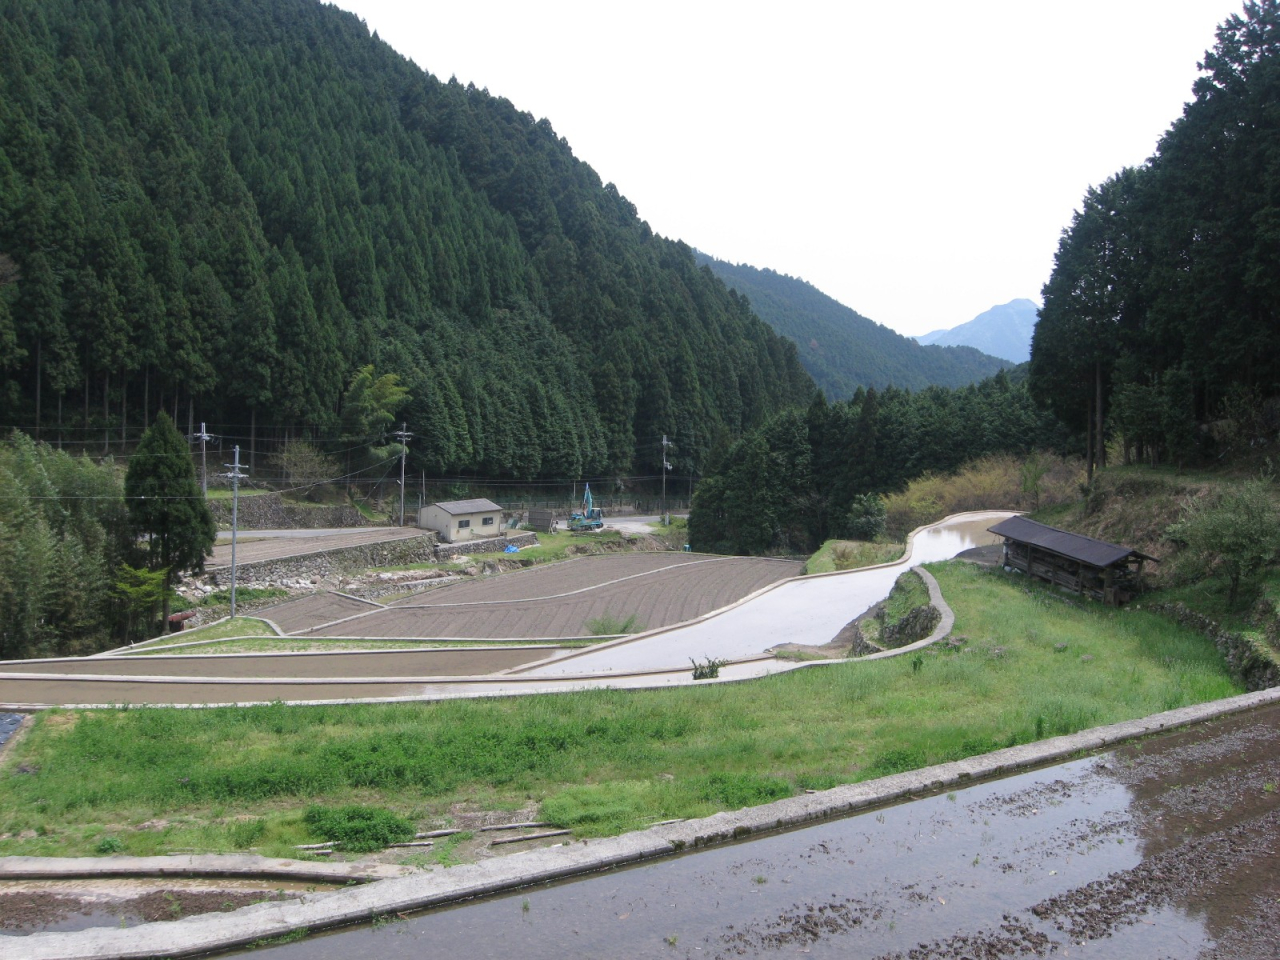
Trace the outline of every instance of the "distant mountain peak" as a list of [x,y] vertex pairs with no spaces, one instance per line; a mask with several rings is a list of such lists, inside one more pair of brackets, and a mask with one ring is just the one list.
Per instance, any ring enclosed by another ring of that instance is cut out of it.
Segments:
[[944,346],[968,346],[1014,363],[1022,363],[1030,359],[1030,343],[1037,319],[1039,307],[1035,302],[1025,298],[1019,298],[991,308],[971,320],[950,329],[937,330],[914,338],[922,344]]

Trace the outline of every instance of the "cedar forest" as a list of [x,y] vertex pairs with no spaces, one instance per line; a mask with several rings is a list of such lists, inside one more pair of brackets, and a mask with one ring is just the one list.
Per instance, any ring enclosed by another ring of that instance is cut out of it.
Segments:
[[740,552],[807,549],[825,537],[864,530],[876,495],[987,453],[1051,449],[1102,458],[1111,439],[1138,460],[1191,462],[1221,455],[1229,439],[1203,425],[1229,419],[1242,441],[1269,429],[1280,384],[1280,80],[1278,0],[1250,3],[1221,27],[1191,101],[1146,163],[1091,189],[1061,240],[1028,367],[953,389],[844,373],[829,405],[801,364],[801,354],[684,244],[655,235],[612,184],[604,184],[551,127],[483,89],[436,80],[380,42],[355,16],[309,0],[137,0],[0,0],[0,398],[11,435],[0,450],[0,657],[92,652],[126,629],[120,571],[141,560],[127,530],[119,472],[49,446],[65,438],[124,453],[162,409],[182,425],[206,421],[262,450],[299,438],[334,453],[384,443],[392,412],[415,432],[410,468],[426,475],[551,480],[658,473],[666,434],[676,475],[699,478],[689,530],[695,548]]

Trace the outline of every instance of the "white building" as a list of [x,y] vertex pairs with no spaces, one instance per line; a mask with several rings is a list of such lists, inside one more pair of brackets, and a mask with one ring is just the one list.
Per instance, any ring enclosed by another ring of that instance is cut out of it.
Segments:
[[432,529],[438,533],[442,542],[450,543],[472,539],[485,539],[502,536],[502,508],[490,500],[482,499],[437,502],[419,510],[419,528]]

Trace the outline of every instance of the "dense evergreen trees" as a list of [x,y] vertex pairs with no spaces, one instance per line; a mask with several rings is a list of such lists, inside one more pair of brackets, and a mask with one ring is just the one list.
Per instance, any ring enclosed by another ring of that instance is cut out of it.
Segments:
[[[1248,445],[1275,433],[1273,401],[1280,393],[1280,112],[1280,4],[1275,0],[1249,2],[1218,29],[1216,46],[1206,54],[1191,102],[1161,140],[1154,156],[1142,167],[1124,170],[1089,192],[1061,240],[1033,342],[1031,369],[1032,391],[1086,439],[1091,464],[1101,457],[1108,434],[1120,435],[1126,455],[1153,462],[1182,461],[1205,445],[1239,439]],[[1199,432],[1196,423],[1220,419],[1227,431]]]
[[412,398],[401,413],[423,440],[411,448],[418,467],[436,473],[469,470],[492,476],[556,477],[651,470],[661,461],[656,441],[664,432],[680,436],[679,471],[698,468],[718,436],[735,437],[785,405],[806,401],[812,388],[792,345],[772,335],[744,303],[696,265],[689,247],[654,236],[612,184],[606,186],[551,128],[484,90],[436,81],[377,40],[355,16],[309,0],[135,0],[0,0],[0,376],[8,417],[33,433],[100,430],[104,442],[137,433],[160,410],[221,425],[221,433],[330,441],[340,436],[342,400],[354,372],[372,363],[378,375],[396,373]]
[[199,486],[186,442],[167,415],[162,412],[143,435],[136,451],[130,459],[124,482],[124,491],[131,534],[135,541],[145,545],[148,567],[163,574],[163,613],[168,618],[170,589],[182,573],[203,570],[206,553],[212,550],[216,539],[217,527]]
[[883,526],[884,512],[874,495],[895,491],[925,472],[947,473],[972,460],[993,453],[1025,454],[1035,449],[1060,445],[1065,440],[1057,421],[1033,402],[1023,381],[1002,372],[977,385],[953,390],[935,387],[916,393],[895,389],[858,391],[851,400],[828,405],[820,395],[805,411],[786,411],[732,445],[716,471],[697,486],[689,522],[690,540],[696,549],[738,554],[810,551],[830,537],[861,538]]

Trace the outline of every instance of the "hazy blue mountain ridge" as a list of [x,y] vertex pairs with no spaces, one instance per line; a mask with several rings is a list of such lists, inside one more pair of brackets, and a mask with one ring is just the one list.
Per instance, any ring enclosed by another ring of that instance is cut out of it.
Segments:
[[1021,364],[1030,359],[1030,347],[1039,309],[1033,301],[1021,298],[991,308],[969,321],[953,328],[934,331],[916,338],[922,345],[967,346],[975,348],[987,354]]

